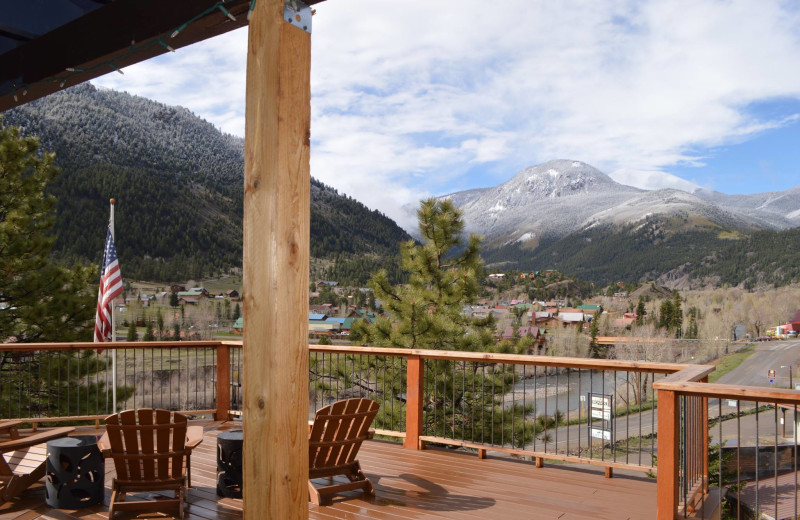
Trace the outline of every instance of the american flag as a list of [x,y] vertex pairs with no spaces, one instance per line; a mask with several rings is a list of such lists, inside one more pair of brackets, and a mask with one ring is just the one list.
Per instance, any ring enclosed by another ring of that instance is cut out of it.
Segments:
[[113,299],[122,293],[123,285],[116,252],[110,226],[107,234],[98,295],[94,342],[107,342],[112,340],[112,330],[111,316]]

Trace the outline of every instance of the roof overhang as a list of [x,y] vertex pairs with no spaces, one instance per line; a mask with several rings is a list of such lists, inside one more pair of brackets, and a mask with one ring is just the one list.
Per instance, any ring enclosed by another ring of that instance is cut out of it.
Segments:
[[[43,96],[170,51],[166,46],[177,49],[247,25],[251,0],[62,0],[9,0],[4,7],[4,18],[0,23],[0,112]],[[305,4],[316,4],[323,0],[306,0]],[[181,31],[172,38],[174,30],[182,27]]]

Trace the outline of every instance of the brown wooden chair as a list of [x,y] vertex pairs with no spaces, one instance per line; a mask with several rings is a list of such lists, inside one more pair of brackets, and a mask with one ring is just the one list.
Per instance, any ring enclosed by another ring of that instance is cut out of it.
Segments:
[[[189,425],[187,429],[186,439],[184,448],[186,452],[186,461],[187,487],[192,488],[191,473],[191,453],[196,447],[202,443],[204,430],[203,426],[195,425]],[[111,449],[107,430],[98,441],[98,445],[104,457],[111,458]]]
[[[117,472],[112,484],[112,492],[109,508],[109,518],[113,519],[115,511],[134,510],[178,510],[179,518],[183,518],[186,483],[184,472],[184,459],[186,452],[187,419],[184,415],[161,409],[124,410],[105,419],[111,455]],[[146,500],[126,501],[127,493],[169,491],[174,492],[174,497],[157,500]]]
[[24,436],[20,435],[18,428],[22,423],[21,421],[0,421],[0,477],[0,504],[10,500],[19,495],[26,489],[39,480],[45,475],[47,458],[46,445],[47,441],[63,437],[74,431],[72,427],[57,428]]
[[[310,428],[309,443],[309,499],[316,504],[326,503],[330,501],[330,495],[349,490],[362,489],[366,494],[374,495],[374,489],[370,481],[364,474],[356,457],[363,441],[373,437],[370,427],[378,411],[379,404],[369,399],[354,398],[336,402],[317,411],[313,424]],[[311,480],[326,477],[331,479],[329,485],[315,487]],[[350,482],[333,483],[332,477],[341,475],[347,477]]]

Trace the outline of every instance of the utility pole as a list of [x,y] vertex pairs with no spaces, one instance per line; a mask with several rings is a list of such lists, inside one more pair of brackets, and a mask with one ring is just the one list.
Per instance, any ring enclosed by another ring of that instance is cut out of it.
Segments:
[[787,368],[789,373],[789,381],[790,389],[794,390],[792,369],[792,365],[782,365],[781,368]]

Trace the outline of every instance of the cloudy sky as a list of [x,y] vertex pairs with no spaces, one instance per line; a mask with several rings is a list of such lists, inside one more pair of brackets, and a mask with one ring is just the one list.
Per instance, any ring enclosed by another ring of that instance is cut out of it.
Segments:
[[[508,0],[499,3],[482,0],[330,0],[317,6],[312,37],[312,176],[401,221],[401,207],[422,197],[499,184],[524,167],[559,158],[585,161],[625,183],[646,187],[699,185],[731,194],[781,190],[800,184],[800,4],[794,0],[629,0]],[[243,135],[247,28],[126,69],[125,75],[109,74],[93,83],[188,108],[230,134]]]

